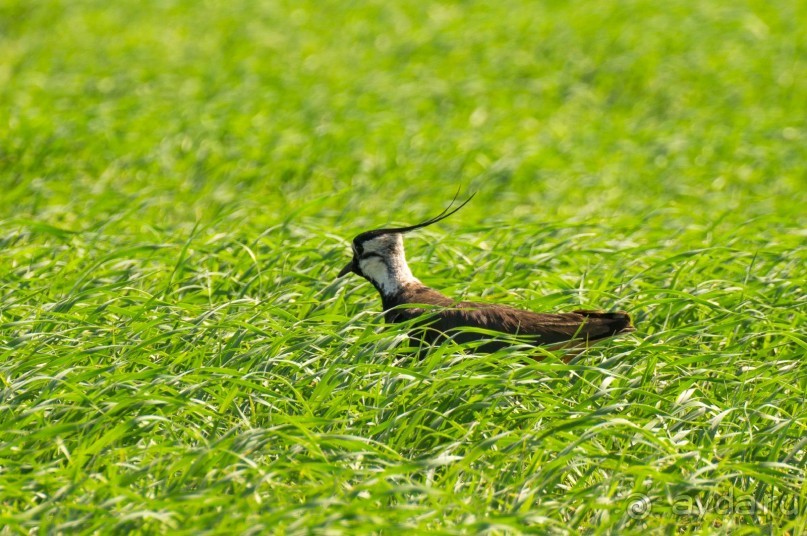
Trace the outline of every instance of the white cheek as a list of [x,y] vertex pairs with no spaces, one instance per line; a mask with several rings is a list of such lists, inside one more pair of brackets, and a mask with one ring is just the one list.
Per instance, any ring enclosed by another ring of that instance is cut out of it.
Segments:
[[379,258],[370,258],[360,262],[360,267],[362,271],[366,276],[382,285],[387,281],[388,275],[387,266]]

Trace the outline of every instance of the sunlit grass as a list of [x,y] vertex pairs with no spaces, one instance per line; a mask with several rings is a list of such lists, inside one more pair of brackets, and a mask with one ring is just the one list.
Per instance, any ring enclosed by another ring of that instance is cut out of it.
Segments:
[[[455,533],[677,531],[806,531],[807,333],[804,145],[807,138],[804,7],[797,3],[649,4],[418,3],[398,7],[382,3],[71,3],[11,1],[0,7],[0,274],[0,524],[7,533],[213,533],[423,531]],[[419,279],[456,297],[499,301],[538,310],[619,309],[632,313],[638,332],[591,349],[568,365],[554,358],[534,363],[519,349],[484,356],[448,343],[419,361],[399,328],[384,326],[374,288],[357,278],[336,279],[355,233],[392,222],[411,223],[440,211],[459,185],[479,192],[471,204],[447,221],[406,238],[411,265]]]

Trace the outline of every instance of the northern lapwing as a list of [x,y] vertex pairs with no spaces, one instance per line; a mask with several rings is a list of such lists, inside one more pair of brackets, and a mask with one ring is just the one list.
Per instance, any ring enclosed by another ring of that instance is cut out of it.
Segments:
[[[489,353],[517,342],[493,338],[486,331],[515,335],[518,341],[547,347],[552,350],[575,348],[576,352],[567,355],[563,360],[567,361],[590,344],[635,330],[627,313],[583,310],[561,313],[539,313],[498,304],[456,301],[425,285],[413,275],[406,260],[403,242],[404,234],[433,224],[446,218],[458,211],[472,199],[472,194],[467,200],[451,211],[454,200],[440,215],[408,227],[376,229],[364,232],[354,238],[352,244],[353,259],[339,272],[338,278],[352,272],[366,278],[380,293],[386,322],[396,323],[423,317],[423,322],[414,322],[419,326],[411,335],[413,339],[434,345],[449,337],[458,342],[481,341],[474,351]],[[481,331],[458,330],[456,328],[480,328]]]

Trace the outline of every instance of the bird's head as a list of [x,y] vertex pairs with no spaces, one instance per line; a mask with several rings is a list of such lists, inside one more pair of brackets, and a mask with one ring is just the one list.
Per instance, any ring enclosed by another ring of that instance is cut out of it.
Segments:
[[408,266],[406,261],[403,240],[403,234],[430,225],[448,217],[459,210],[473,198],[473,193],[468,199],[453,210],[449,211],[454,201],[440,214],[423,222],[407,227],[378,229],[364,232],[354,238],[352,244],[353,259],[339,272],[338,278],[352,272],[363,277],[369,281],[384,295],[393,295],[409,282],[417,282]]

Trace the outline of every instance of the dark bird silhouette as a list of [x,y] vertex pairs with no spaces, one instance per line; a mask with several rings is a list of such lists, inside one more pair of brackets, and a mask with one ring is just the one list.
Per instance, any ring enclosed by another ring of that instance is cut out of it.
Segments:
[[[481,341],[476,352],[492,352],[517,342],[493,338],[483,331],[492,331],[518,336],[518,341],[544,346],[552,350],[563,349],[577,349],[577,353],[591,344],[634,330],[628,313],[579,310],[563,313],[538,313],[505,305],[460,301],[456,301],[425,285],[413,276],[405,258],[403,235],[408,232],[431,225],[457,212],[472,199],[473,195],[453,210],[449,211],[454,201],[439,215],[412,226],[371,230],[357,235],[352,242],[353,258],[339,273],[338,278],[352,272],[365,278],[375,287],[381,296],[386,322],[395,323],[416,319],[422,319],[410,335],[416,341],[437,344],[449,336],[458,342]],[[456,330],[464,327],[478,328],[482,331]],[[571,353],[565,360],[571,359],[576,353]]]

